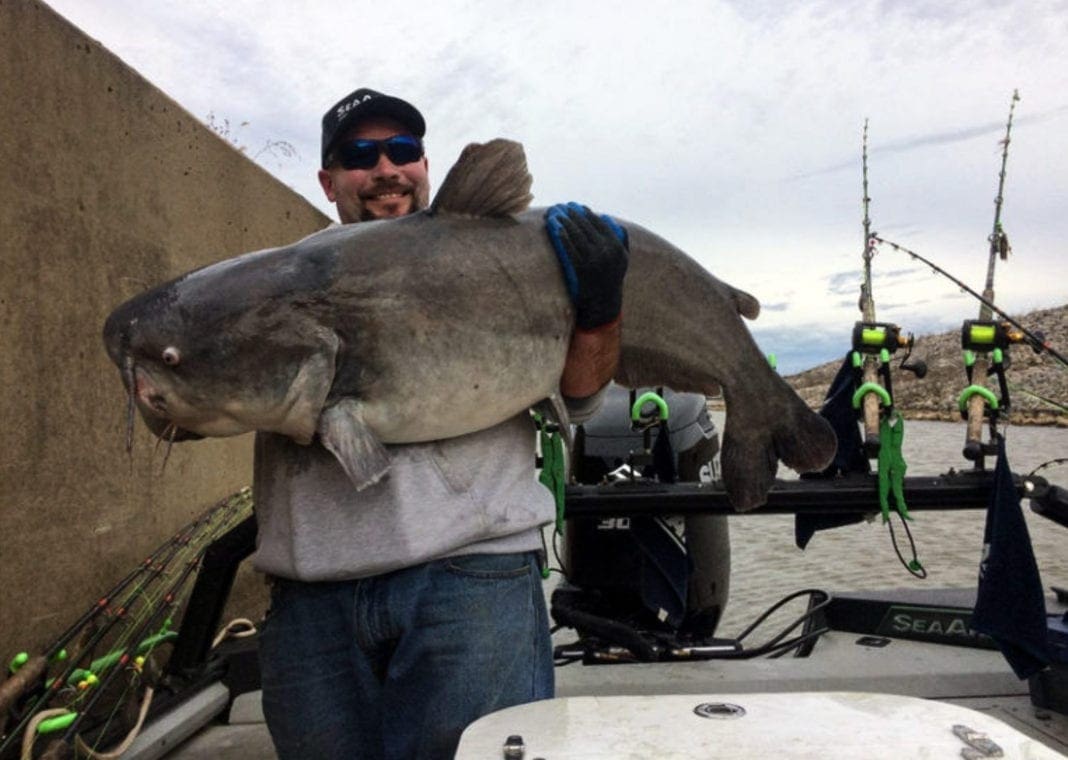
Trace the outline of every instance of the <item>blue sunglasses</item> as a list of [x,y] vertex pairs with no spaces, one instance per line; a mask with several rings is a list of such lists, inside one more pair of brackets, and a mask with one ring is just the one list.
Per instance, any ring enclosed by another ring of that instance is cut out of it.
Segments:
[[375,168],[383,151],[393,164],[399,166],[414,162],[422,158],[424,151],[421,139],[411,135],[397,135],[384,140],[364,139],[353,140],[339,146],[336,152],[337,159],[345,170],[366,170]]

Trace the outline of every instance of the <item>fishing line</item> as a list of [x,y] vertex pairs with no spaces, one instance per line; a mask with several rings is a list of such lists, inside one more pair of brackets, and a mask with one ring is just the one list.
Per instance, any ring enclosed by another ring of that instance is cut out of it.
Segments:
[[1063,457],[1050,460],[1039,465],[1030,472],[1027,477],[1033,476],[1043,469],[1062,464],[1068,463],[1068,457]]
[[892,545],[897,556],[902,565],[914,576],[920,579],[927,579],[927,571],[919,561],[915,542],[907,521],[904,517],[898,514],[907,537],[912,558],[909,562],[905,559],[900,549],[894,529],[892,519],[887,521],[887,524],[891,538]]
[[[117,648],[122,650],[119,663],[115,665],[93,690],[75,719],[60,741],[70,744],[73,740],[89,747],[76,732],[78,724],[89,715],[96,702],[100,700],[109,685],[116,680],[120,671],[125,670],[131,674],[121,690],[106,718],[92,727],[98,736],[93,745],[101,744],[109,736],[112,721],[119,717],[121,709],[146,680],[149,684],[141,700],[143,710],[147,710],[147,704],[151,702],[153,685],[159,674],[145,674],[144,669],[153,667],[150,658],[159,644],[168,642],[157,637],[169,630],[173,616],[183,609],[192,591],[192,585],[187,582],[199,570],[205,550],[243,517],[240,507],[246,504],[247,489],[228,502],[229,509],[217,520],[207,529],[200,531],[181,572],[166,591],[160,590],[143,609],[137,619],[130,622]],[[157,634],[148,635],[164,612],[168,612]],[[122,743],[132,742],[140,728],[135,725]],[[142,649],[142,641],[151,641],[147,648]]]
[[[40,691],[20,717],[16,726],[0,740],[0,758],[16,743],[20,732],[31,745],[37,735],[38,717],[50,701],[59,700],[65,705],[52,730],[68,729],[63,741],[68,747],[78,724],[84,720],[121,671],[130,675],[104,717],[92,716],[98,743],[107,739],[111,722],[117,717],[131,694],[148,678],[142,668],[153,665],[150,658],[160,644],[172,641],[171,617],[184,606],[192,589],[186,581],[195,573],[207,548],[252,511],[250,489],[244,490],[215,504],[157,548],[155,552],[117,584],[39,656],[28,662],[0,687],[6,687],[5,696],[13,705],[27,687],[40,680]],[[73,656],[62,659],[57,656],[78,635],[84,639]],[[111,632],[115,634],[106,656],[89,661]],[[172,612],[157,633],[146,637],[164,610]],[[49,680],[45,678],[49,667],[62,662],[58,675]],[[117,597],[136,581],[136,585],[120,601]],[[173,566],[182,566],[180,574],[168,569]],[[157,582],[166,576],[171,584]],[[103,625],[96,625],[101,617],[107,618]]]
[[943,276],[950,280],[962,290],[978,300],[1022,333],[1026,339],[1026,343],[1037,353],[1046,353],[1062,365],[1068,368],[1068,359],[1054,348],[1051,341],[1041,335],[1029,330],[990,300],[986,299],[961,280],[927,258],[901,244],[885,239],[875,233],[872,238],[877,242],[888,245],[895,250],[904,253],[930,267],[934,272]]
[[[182,544],[180,540],[170,545],[168,556],[162,562],[147,566],[150,572],[125,598],[117,610],[111,611],[111,599],[107,598],[102,599],[94,610],[90,620],[95,620],[96,614],[110,612],[107,623],[92,634],[81,651],[74,657],[68,659],[58,675],[44,685],[44,690],[0,746],[0,756],[14,741],[19,732],[26,728],[33,715],[68,685],[68,679],[77,669],[78,664],[82,663],[86,656],[90,656],[96,647],[112,629],[116,625],[124,620],[128,609],[135,604],[140,595],[142,588],[159,578],[163,569],[179,552]],[[70,634],[72,638],[77,631]],[[81,699],[76,697],[75,703]]]
[[1068,405],[1049,399],[1037,393],[1025,388],[1010,383],[1009,386],[1012,391],[1021,393],[1049,406],[1063,413],[1068,413]]

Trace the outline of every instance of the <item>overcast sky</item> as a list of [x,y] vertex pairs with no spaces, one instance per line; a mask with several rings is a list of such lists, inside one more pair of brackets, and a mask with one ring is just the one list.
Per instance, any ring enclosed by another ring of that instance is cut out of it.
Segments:
[[[872,229],[922,254],[982,291],[1006,121],[1014,88],[1019,90],[1001,216],[1014,252],[996,271],[996,301],[1005,309],[1020,311],[1068,303],[1068,1],[987,2],[903,1],[773,2],[769,0],[610,0],[343,2],[255,0],[48,0],[51,6],[108,48],[202,121],[213,121],[263,167],[334,217],[315,180],[322,112],[355,87],[370,87],[411,100],[425,115],[432,182],[437,186],[465,143],[506,136],[523,142],[534,179],[535,204],[575,200],[650,228],[688,252],[719,277],[756,295],[764,308],[752,331],[786,374],[845,354],[857,309],[862,259],[861,134],[867,118]],[[978,303],[909,258],[884,246],[874,260],[876,316],[920,335],[954,327],[978,314]]]

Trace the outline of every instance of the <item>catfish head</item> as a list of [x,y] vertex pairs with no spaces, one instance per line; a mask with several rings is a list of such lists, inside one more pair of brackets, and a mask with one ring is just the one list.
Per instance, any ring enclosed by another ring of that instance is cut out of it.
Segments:
[[145,292],[117,308],[107,319],[102,334],[109,356],[119,369],[128,395],[127,448],[132,445],[133,406],[137,406],[148,428],[158,437],[174,441],[208,436],[223,437],[259,430],[277,432],[307,445],[315,434],[317,421],[333,382],[339,338],[314,318],[314,306],[271,298],[273,289],[247,276],[252,269],[235,266],[233,262],[223,262]]

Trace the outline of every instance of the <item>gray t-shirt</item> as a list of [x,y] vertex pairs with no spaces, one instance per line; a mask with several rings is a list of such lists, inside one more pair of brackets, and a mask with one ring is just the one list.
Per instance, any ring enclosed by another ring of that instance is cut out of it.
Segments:
[[371,576],[439,558],[463,554],[516,552],[542,548],[540,527],[554,519],[553,495],[534,478],[535,430],[529,414],[523,413],[494,427],[460,437],[420,444],[388,446],[392,459],[391,471],[382,481],[358,493],[334,457],[316,442],[304,447],[283,436],[258,432],[255,445],[254,486],[258,534],[254,565],[260,571],[285,578],[307,581],[341,580]]

